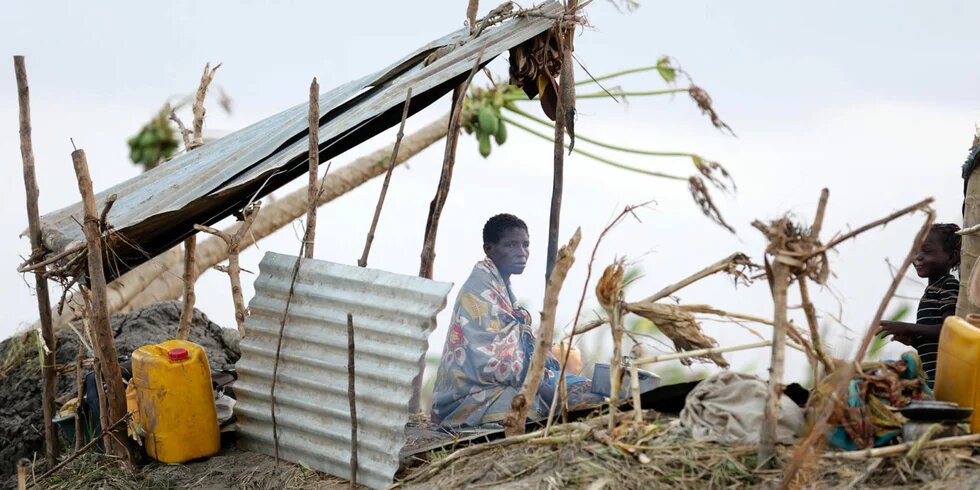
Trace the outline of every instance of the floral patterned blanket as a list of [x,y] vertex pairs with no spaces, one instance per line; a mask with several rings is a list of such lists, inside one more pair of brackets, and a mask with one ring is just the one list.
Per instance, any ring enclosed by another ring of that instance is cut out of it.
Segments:
[[[458,294],[436,379],[433,396],[432,421],[448,428],[472,427],[501,422],[510,410],[511,402],[522,386],[534,347],[534,335],[531,330],[531,316],[525,309],[517,307],[508,283],[504,280],[491,260],[487,259],[477,263]],[[529,414],[530,418],[545,418],[555,393],[560,366],[549,352],[543,377]],[[591,380],[577,376],[565,375],[570,406],[590,403],[599,404],[603,397],[591,392]]]

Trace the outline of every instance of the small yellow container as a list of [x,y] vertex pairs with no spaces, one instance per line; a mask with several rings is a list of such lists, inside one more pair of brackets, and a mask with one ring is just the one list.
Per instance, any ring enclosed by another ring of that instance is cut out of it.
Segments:
[[935,385],[935,396],[937,400],[954,402],[961,406],[972,407],[974,412],[971,418],[970,428],[973,433],[980,433],[980,380],[980,328],[959,317],[951,316],[946,318],[940,335]]
[[200,345],[181,340],[170,340],[160,344],[144,346],[133,352],[133,372],[132,383],[135,387],[138,416],[144,430],[144,442],[148,455],[157,461],[174,464],[217,454],[220,449],[220,436],[211,384],[211,375],[205,352]]

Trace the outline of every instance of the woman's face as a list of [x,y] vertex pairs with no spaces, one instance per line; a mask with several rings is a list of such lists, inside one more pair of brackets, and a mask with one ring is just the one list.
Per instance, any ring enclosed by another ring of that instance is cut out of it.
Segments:
[[497,243],[484,244],[486,254],[494,263],[503,276],[508,276],[522,273],[526,267],[529,254],[529,234],[524,228],[514,227],[504,231]]

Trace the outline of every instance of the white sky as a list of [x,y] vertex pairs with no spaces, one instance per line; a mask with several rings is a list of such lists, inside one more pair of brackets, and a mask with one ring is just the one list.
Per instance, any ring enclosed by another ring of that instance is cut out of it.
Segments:
[[[788,2],[647,2],[636,12],[625,16],[601,0],[587,10],[593,26],[576,40],[576,54],[595,75],[653,63],[662,54],[673,55],[714,98],[717,110],[739,136],[734,138],[715,131],[687,97],[634,99],[621,106],[607,100],[580,103],[578,132],[635,148],[695,151],[728,167],[738,184],[737,195],[715,197],[739,235],[735,237],[702,217],[682,184],[631,174],[573,155],[567,160],[562,236],[566,241],[577,225],[583,227],[583,245],[560,300],[559,320],[569,324],[583,284],[588,253],[599,231],[622,206],[655,198],[657,206],[617,228],[601,246],[597,273],[616,256],[627,256],[646,272],[627,298],[640,298],[734,251],[744,251],[759,261],[765,244],[750,222],[775,218],[787,210],[809,222],[821,187],[832,189],[825,234],[857,226],[927,196],[936,196],[940,221],[961,222],[962,183],[959,172],[980,113],[980,67],[975,63],[980,5],[968,2],[824,2],[804,6]],[[211,106],[206,127],[214,131],[240,128],[304,100],[314,75],[324,91],[387,65],[409,50],[461,26],[465,0],[373,3],[276,1],[258,2],[13,2],[0,20],[0,54],[7,64],[0,76],[0,206],[0,271],[0,290],[4,316],[0,336],[6,336],[38,317],[28,278],[14,272],[30,245],[16,236],[26,225],[17,126],[17,107],[11,55],[27,55],[42,214],[78,201],[68,137],[86,150],[97,191],[137,174],[138,168],[128,162],[126,141],[169,97],[194,91],[204,62],[224,62],[215,79],[235,101],[232,116]],[[527,273],[513,280],[518,296],[534,309],[540,308],[551,181],[551,145],[510,127],[510,140],[484,161],[472,136],[461,139],[453,187],[441,222],[435,278],[460,284],[481,255],[480,228],[489,215],[508,211],[523,217],[531,227],[532,255]],[[830,317],[863,332],[891,278],[885,259],[900,263],[921,220],[905,219],[845,245],[831,259],[835,277],[816,299],[838,355],[849,352],[855,338]],[[396,170],[369,265],[406,274],[416,273],[428,206],[437,182],[442,150],[440,143],[410,161],[410,168]],[[353,264],[360,252],[381,183],[379,178],[321,209],[316,257]],[[682,300],[771,317],[771,300],[764,282],[734,291],[726,278],[714,277],[683,291]],[[223,326],[235,325],[226,276],[211,270],[198,283],[198,307]],[[243,254],[243,266],[254,271],[265,250],[296,253],[299,231],[286,228]],[[685,175],[693,171],[687,160],[620,157],[624,162]],[[763,371],[769,361],[762,350],[728,356],[739,369]],[[725,345],[753,338],[733,325],[707,325],[707,331]],[[335,160],[339,166],[394,139],[390,131]],[[619,85],[636,90],[663,88],[654,74],[625,78]],[[449,108],[445,98],[407,123],[411,132]],[[790,355],[793,376],[804,377],[800,356]],[[902,293],[917,298],[922,287],[910,281]],[[433,352],[442,349],[442,328],[431,338]],[[504,63],[491,64],[495,75],[505,76]],[[250,299],[252,277],[245,277],[245,295]]]

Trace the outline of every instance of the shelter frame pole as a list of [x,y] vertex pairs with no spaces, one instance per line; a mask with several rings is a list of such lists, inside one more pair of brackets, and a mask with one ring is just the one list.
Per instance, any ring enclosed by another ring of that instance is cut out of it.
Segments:
[[[44,419],[45,439],[45,457],[49,465],[54,465],[60,450],[56,428],[53,423],[57,382],[56,338],[53,329],[49,292],[46,277],[46,266],[41,266],[34,271],[37,298],[44,349],[42,369],[42,411]],[[18,90],[20,143],[22,158],[30,241],[32,250],[31,257],[38,256],[43,247],[41,237],[39,211],[39,190],[37,184],[32,143],[32,129],[30,115],[29,87],[24,56],[14,56],[15,76]]]
[[[94,352],[103,381],[106,385],[106,405],[109,420],[120,420],[127,414],[127,408],[124,387],[108,311],[100,222],[91,178],[84,150],[75,149],[71,155],[83,204],[84,214],[83,227],[87,245],[88,277],[91,300],[89,310],[89,328],[95,340]],[[132,461],[126,428],[106,426],[102,428],[108,434],[111,440],[109,451],[121,460],[124,466],[130,466]]]

